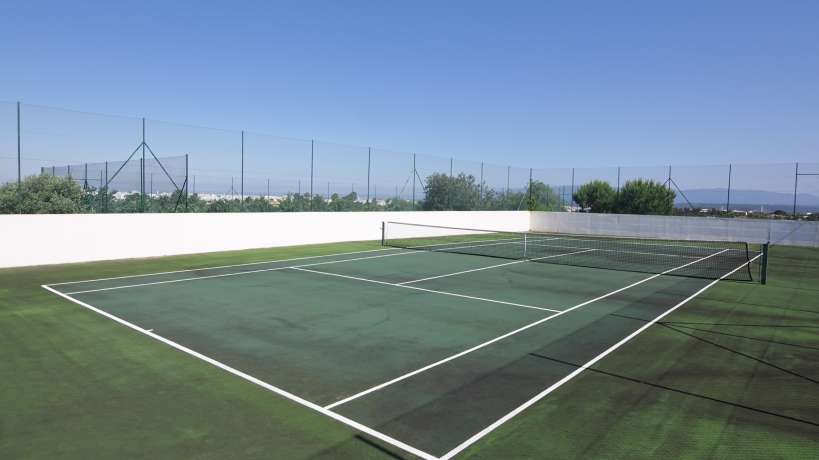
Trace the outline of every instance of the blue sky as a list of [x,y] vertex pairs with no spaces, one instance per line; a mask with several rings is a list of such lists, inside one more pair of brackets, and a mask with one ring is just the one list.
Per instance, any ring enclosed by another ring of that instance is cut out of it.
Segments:
[[212,2],[190,1],[94,2],[10,1],[5,2],[0,20],[0,99],[89,111],[137,116],[231,129],[243,129],[299,138],[310,138],[499,163],[541,167],[556,166],[635,165],[787,161],[817,161],[819,153],[819,2],[635,2],[389,2]]

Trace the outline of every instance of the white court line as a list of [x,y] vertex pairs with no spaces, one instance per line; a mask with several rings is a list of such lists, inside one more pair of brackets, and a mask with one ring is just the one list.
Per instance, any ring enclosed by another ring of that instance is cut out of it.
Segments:
[[414,447],[344,416],[329,410],[296,395],[236,369],[185,346],[140,327],[119,317],[71,297],[46,285],[42,285],[43,288],[59,296],[117,322],[138,332],[146,335],[178,350],[201,360],[290,400],[375,438],[426,460],[436,460],[435,456]]
[[525,259],[478,268],[441,275],[424,278],[397,283],[399,285],[403,285],[447,277],[480,271],[495,268],[532,261],[547,259],[566,256],[593,251],[596,249],[587,249],[585,250],[562,254],[540,257],[529,259]]
[[[328,258],[332,257],[383,251],[396,251],[403,248],[393,247],[325,254],[321,255],[307,256],[283,259],[278,259],[255,262],[197,268],[160,272],[112,277],[73,281],[47,284],[50,286],[57,286],[71,284],[76,284],[123,279],[153,276],[200,271],[212,270],[257,265],[320,258]],[[475,242],[502,241],[508,241],[514,239],[508,239],[478,240]],[[414,248],[422,248],[441,245],[450,243],[442,243],[440,244],[418,246]],[[484,246],[482,245],[476,245],[471,247]]]
[[71,292],[66,293],[72,295],[130,288],[174,283],[190,281],[201,280],[223,277],[235,276],[258,273],[291,269],[301,267],[306,267],[324,265],[354,261],[396,256],[414,254],[420,254],[415,251],[405,251],[407,252],[394,253],[346,259],[328,261],[292,266],[277,267],[213,275],[202,276],[152,282],[118,286]]
[[653,319],[638,329],[587,362],[557,382],[553,384],[526,402],[477,433],[450,451],[440,457],[440,460],[448,460],[479,440],[506,422],[551,393],[638,335],[660,320],[701,294],[716,284],[760,257],[760,254],[705,286],[690,296]]
[[581,303],[536,321],[463,351],[420,368],[370,388],[328,405],[324,408],[331,409],[406,379],[453,360],[519,333],[579,308],[606,298],[661,276],[686,267],[693,264],[717,255],[725,251],[721,251],[672,269],[667,270],[661,273],[655,274],[628,285],[595,298]]
[[458,297],[487,302],[545,311],[556,312],[560,312],[561,310],[516,303],[487,298],[473,296],[444,291],[435,290],[389,282],[359,277],[328,272],[307,269],[300,267],[290,267],[291,269],[323,275],[343,278],[366,282],[383,285],[396,287],[432,293],[450,296]]
[[171,274],[199,271],[229,268],[291,261],[328,257],[357,254],[380,251],[395,250],[400,248],[384,248],[329,254],[282,259],[264,261],[247,263],[208,267],[188,269],[142,274],[103,278],[55,283],[48,284],[48,286],[55,286],[71,284],[76,284],[103,281],[133,278]]
[[[252,270],[222,274],[201,276],[135,284],[110,287],[69,292],[67,294],[72,295],[96,292],[148,286],[209,279],[282,270],[303,267],[315,266],[333,264],[354,261],[413,254],[424,254],[412,249],[402,252],[379,255],[327,261],[308,264]],[[461,246],[452,249],[465,249],[490,245],[488,244]],[[312,256],[303,258],[287,259],[280,261],[307,259],[307,258],[328,257],[333,255],[326,256]],[[72,282],[68,283],[62,283],[50,284],[47,286],[56,286],[62,284],[75,284],[80,282]],[[178,272],[198,271],[199,269],[185,270]],[[492,243],[495,244],[509,244],[507,243]],[[373,252],[371,251],[360,251],[363,252]],[[242,266],[243,264],[235,266]]]

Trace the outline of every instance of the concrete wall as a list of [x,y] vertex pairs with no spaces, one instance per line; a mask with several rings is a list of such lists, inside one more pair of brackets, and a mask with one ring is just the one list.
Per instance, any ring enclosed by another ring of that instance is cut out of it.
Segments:
[[534,231],[623,236],[640,236],[653,238],[734,241],[744,241],[754,243],[762,243],[770,240],[771,244],[819,247],[819,222],[730,218],[655,216],[580,213],[551,212],[532,212],[530,228]]
[[316,213],[236,213],[178,214],[0,215],[0,267],[10,267],[159,256],[296,245],[380,239],[381,222],[386,220],[452,226],[519,231],[529,230],[530,218],[528,211],[478,212],[354,212]]

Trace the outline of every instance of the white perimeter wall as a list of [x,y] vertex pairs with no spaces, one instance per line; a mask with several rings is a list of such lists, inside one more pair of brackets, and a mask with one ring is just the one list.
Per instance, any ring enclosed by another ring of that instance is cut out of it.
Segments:
[[743,241],[753,243],[763,243],[769,241],[773,244],[815,247],[819,247],[819,222],[763,219],[631,215],[554,212],[533,212],[531,218],[531,227],[532,231],[621,236],[637,236],[653,238],[733,241]]
[[443,211],[438,212],[339,212],[317,213],[214,213],[192,214],[132,214],[0,215],[0,267],[11,267],[160,256],[348,241],[379,240],[382,221],[393,221],[526,232],[530,226],[529,211],[485,211],[467,212]]

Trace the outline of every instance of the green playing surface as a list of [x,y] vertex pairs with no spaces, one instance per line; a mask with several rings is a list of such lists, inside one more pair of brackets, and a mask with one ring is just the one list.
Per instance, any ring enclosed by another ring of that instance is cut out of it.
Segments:
[[[819,424],[819,334],[819,305],[816,300],[817,250],[777,248],[771,254],[770,285],[725,280],[702,292],[711,280],[505,260],[482,256],[382,248],[365,243],[0,271],[3,332],[0,339],[11,355],[1,366],[5,402],[13,415],[2,415],[0,450],[19,456],[85,456],[92,452],[92,437],[102,437],[100,448],[163,456],[328,457],[539,457],[547,454],[562,457],[742,456],[741,451],[791,457],[816,450]],[[684,304],[656,323],[660,314]],[[44,283],[63,297],[38,287]],[[203,450],[218,439],[219,447]]]

